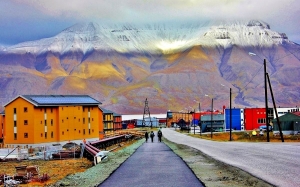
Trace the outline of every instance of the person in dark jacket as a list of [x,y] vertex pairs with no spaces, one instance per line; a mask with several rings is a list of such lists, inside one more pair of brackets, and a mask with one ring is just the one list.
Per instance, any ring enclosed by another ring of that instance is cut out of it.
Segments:
[[157,133],[158,137],[158,141],[161,142],[162,135],[162,131],[160,130],[159,129]]
[[150,136],[152,144],[153,142],[153,140],[155,135],[153,131],[151,131]]
[[146,143],[148,141],[149,135],[147,131],[146,130],[145,135]]

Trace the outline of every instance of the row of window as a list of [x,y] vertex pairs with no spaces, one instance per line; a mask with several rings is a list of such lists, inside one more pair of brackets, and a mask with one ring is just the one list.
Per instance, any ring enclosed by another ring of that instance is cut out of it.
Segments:
[[[28,120],[24,120],[24,125],[28,125]],[[17,125],[17,121],[14,121],[14,127],[18,126]],[[50,121],[51,127],[53,124],[53,119],[51,119]],[[44,125],[47,126],[47,120],[44,120]],[[85,124],[85,118],[83,118],[83,124]],[[88,118],[88,123],[90,123],[90,118]],[[62,124],[64,121],[65,120],[62,120]],[[93,122],[93,117],[92,120]],[[80,123],[80,118],[79,121]],[[42,125],[42,120],[41,123]]]
[[[28,108],[26,107],[24,107],[23,110],[24,113],[28,112]],[[18,113],[17,112],[17,108],[13,108],[14,114]],[[50,112],[53,113],[53,108],[50,108]],[[83,107],[82,108],[84,113],[86,107]],[[87,107],[88,108],[88,112],[90,112],[90,107]],[[44,108],[44,110],[45,114],[46,112],[46,108]],[[43,108],[40,108],[40,112],[41,110],[42,112]],[[80,110],[80,107],[78,107],[78,110]],[[91,110],[93,110],[93,107],[91,107]],[[63,111],[63,106],[62,109]],[[67,105],[66,107],[68,107]],[[74,107],[76,107],[75,105]]]
[[[43,137],[44,136],[46,140],[47,138],[47,132],[43,133],[45,134],[41,133],[41,137]],[[24,138],[29,138],[28,133],[24,133]],[[14,140],[17,140],[17,133],[14,133]],[[52,131],[51,133],[51,138],[55,137],[54,136],[54,134]],[[90,136],[91,130],[91,129],[88,129],[88,133]],[[87,134],[86,133],[84,128],[83,131],[83,135]],[[62,131],[62,135],[64,135],[64,131]],[[94,132],[94,129],[92,129],[92,132]],[[80,129],[78,132],[81,133]],[[67,131],[69,131],[68,128]],[[73,130],[76,131],[76,129]]]

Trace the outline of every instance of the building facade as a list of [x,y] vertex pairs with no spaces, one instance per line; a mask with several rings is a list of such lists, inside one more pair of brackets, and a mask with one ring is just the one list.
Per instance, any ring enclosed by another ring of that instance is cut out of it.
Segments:
[[265,125],[266,125],[266,109],[264,108],[245,108],[244,111],[244,125],[246,130],[250,130],[259,129],[260,126]]
[[100,107],[98,108],[102,111],[103,115],[103,131],[101,133],[103,134],[104,138],[109,137],[114,135],[114,125],[113,127],[114,121],[113,115],[114,113],[112,111],[105,109],[101,107],[100,109]]
[[122,128],[122,115],[114,113],[113,116],[113,127],[114,131],[119,130],[123,129]]
[[98,107],[100,102],[86,95],[22,95],[17,97],[5,105],[4,145],[7,147],[14,147],[19,146],[23,147],[62,143],[72,141],[78,143],[82,142],[84,139],[90,141],[99,139],[99,128],[101,128],[101,119]]
[[225,119],[224,124],[224,131],[230,131],[230,122],[232,118],[231,126],[231,129],[234,130],[238,130],[243,131],[245,130],[244,121],[244,109],[234,108],[232,108],[231,111],[231,116],[230,113],[230,109],[225,109],[224,112]]

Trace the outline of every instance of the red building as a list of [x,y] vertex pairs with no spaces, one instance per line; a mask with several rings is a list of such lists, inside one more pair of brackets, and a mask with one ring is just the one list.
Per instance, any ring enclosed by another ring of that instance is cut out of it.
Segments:
[[264,108],[245,108],[244,111],[244,124],[245,130],[248,130],[259,129],[259,126],[264,125],[266,125],[266,109]]

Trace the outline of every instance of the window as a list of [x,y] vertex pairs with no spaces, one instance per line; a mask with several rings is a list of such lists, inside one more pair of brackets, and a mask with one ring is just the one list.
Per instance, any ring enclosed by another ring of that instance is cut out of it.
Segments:
[[41,123],[39,124],[42,124],[42,120]]
[[43,137],[43,133],[41,133],[41,137]]
[[24,120],[24,125],[28,125],[28,121],[26,120]]
[[14,110],[14,114],[16,114],[16,108],[12,109]]
[[89,135],[90,133],[90,128],[89,130]]
[[85,124],[85,118],[83,118],[83,124]]
[[17,133],[14,133],[14,140],[17,140]]
[[79,134],[81,132],[79,129]]
[[86,108],[82,107],[83,108],[83,112],[86,110],[84,109]]
[[85,135],[85,129],[83,129],[83,135]]
[[51,113],[53,113],[53,109],[52,108],[50,109]]
[[79,121],[80,123],[80,118],[78,119]]
[[44,125],[47,126],[47,120],[44,120]]
[[51,122],[51,126],[53,126],[53,119],[51,119],[50,124]]
[[52,139],[54,135],[53,134],[53,130],[51,133],[51,137]]
[[47,132],[45,132],[45,139],[47,139]]
[[76,119],[76,117],[73,118]]
[[24,138],[28,138],[28,133],[24,133]]
[[14,121],[14,127],[17,127],[17,121]]
[[28,111],[27,107],[24,107],[24,112],[28,112]]
[[93,117],[92,120],[93,122]]
[[45,107],[44,112],[46,115],[46,109]]
[[64,135],[64,131],[62,131],[62,135]]
[[64,122],[63,118],[62,120],[62,124]]

